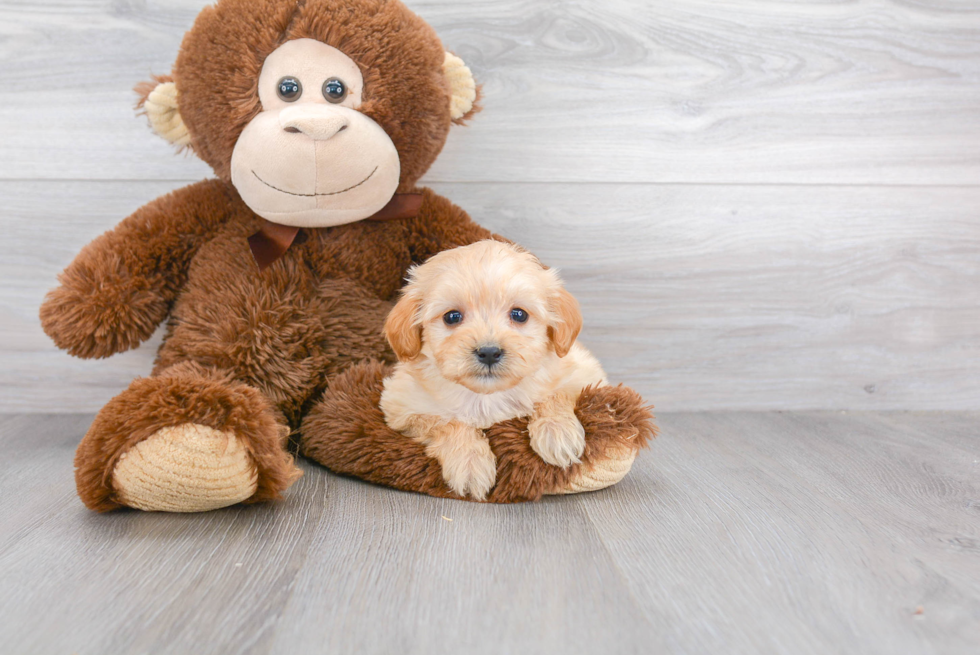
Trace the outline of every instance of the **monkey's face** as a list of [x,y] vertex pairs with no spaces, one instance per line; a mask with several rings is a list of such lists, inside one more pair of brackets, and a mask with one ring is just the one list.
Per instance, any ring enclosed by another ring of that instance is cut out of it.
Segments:
[[353,222],[373,215],[388,203],[399,185],[400,163],[397,148],[381,126],[360,111],[364,82],[358,65],[340,50],[311,38],[287,41],[266,58],[257,83],[261,110],[246,126],[234,146],[231,161],[231,180],[245,203],[257,214],[275,223],[301,227],[326,227]]
[[432,28],[398,0],[219,0],[203,9],[182,44],[172,75],[139,85],[140,103],[156,132],[178,147],[187,147],[212,167],[218,177],[233,186],[253,212],[275,223],[301,227],[327,227],[366,219],[382,209],[396,192],[410,192],[441,151],[452,124],[462,124],[479,109],[477,85],[463,61],[445,50]]

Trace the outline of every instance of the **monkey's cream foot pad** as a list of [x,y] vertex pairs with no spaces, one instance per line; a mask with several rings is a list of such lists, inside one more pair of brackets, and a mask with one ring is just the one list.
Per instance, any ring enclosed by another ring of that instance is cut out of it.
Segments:
[[257,489],[257,472],[251,457],[234,434],[221,432],[202,425],[187,423],[161,429],[123,454],[112,472],[112,485],[120,502],[130,507],[149,511],[200,512],[233,505],[251,497]]
[[[546,463],[531,449],[527,418],[510,420],[493,426],[485,432],[497,461],[497,482],[486,498],[487,502],[502,503],[530,501],[549,495],[594,491],[616,484],[626,477],[637,454],[656,433],[650,408],[635,391],[622,385],[585,389],[576,403],[575,412],[585,430],[586,444],[581,463],[563,469]],[[438,461],[427,456],[422,445],[390,429],[378,407],[384,377],[391,371],[382,364],[374,362],[356,365],[334,380],[322,399],[311,410],[302,426],[301,453],[332,470],[395,488],[437,496],[458,498],[445,482]]]
[[580,468],[575,475],[569,478],[567,486],[551,494],[571,494],[599,490],[616,484],[627,476],[638,453],[629,447],[618,451],[612,450],[608,451],[606,457],[591,467]]

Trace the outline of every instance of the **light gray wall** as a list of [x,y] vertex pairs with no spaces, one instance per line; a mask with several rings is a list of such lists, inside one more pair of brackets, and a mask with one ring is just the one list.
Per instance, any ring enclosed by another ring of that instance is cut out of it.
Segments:
[[[835,408],[980,409],[980,2],[866,2],[674,0],[578,2],[429,0],[409,2],[470,65],[485,89],[485,110],[466,128],[458,128],[426,181],[485,225],[516,239],[562,270],[586,312],[583,341],[601,357],[611,377],[634,385],[662,410]],[[94,411],[134,377],[148,372],[157,341],[106,361],[78,361],[56,351],[38,327],[37,307],[58,273],[84,244],[157,195],[209,175],[206,165],[174,153],[132,114],[133,84],[168,69],[203,0],[6,0],[0,4],[0,358],[0,411]]]

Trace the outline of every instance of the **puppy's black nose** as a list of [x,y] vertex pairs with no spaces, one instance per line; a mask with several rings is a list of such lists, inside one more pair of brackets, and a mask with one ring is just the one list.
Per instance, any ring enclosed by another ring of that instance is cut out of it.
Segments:
[[486,346],[480,348],[475,351],[476,356],[480,363],[489,367],[499,362],[503,354],[502,349],[494,346]]

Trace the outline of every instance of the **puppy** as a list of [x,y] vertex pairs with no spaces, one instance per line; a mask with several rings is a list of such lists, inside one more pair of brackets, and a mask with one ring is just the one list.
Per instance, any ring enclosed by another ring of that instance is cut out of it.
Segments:
[[483,430],[498,422],[529,415],[530,446],[545,462],[562,468],[579,462],[585,448],[584,429],[572,410],[582,388],[606,384],[605,375],[598,361],[575,341],[583,323],[577,301],[564,289],[556,270],[545,269],[534,256],[510,244],[489,240],[439,253],[409,272],[408,283],[385,323],[385,334],[399,360],[392,375],[385,380],[380,406],[390,427],[425,444],[427,454],[439,461],[445,480],[455,493],[483,500],[496,481],[496,461]]

